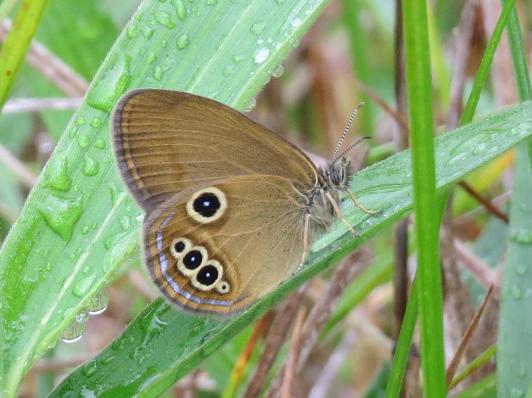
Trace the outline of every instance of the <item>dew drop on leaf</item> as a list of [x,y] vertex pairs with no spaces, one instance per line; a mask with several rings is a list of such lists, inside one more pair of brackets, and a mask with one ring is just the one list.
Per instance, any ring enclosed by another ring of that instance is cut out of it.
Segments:
[[142,29],[142,33],[145,38],[148,39],[152,37],[154,32],[155,32],[155,28],[154,27],[146,26]]
[[186,18],[187,11],[185,6],[182,0],[173,0],[172,2],[176,10],[176,14],[178,18],[178,19],[183,20]]
[[73,292],[75,296],[79,297],[83,297],[90,289],[94,283],[95,279],[95,275],[90,275],[92,276],[85,277],[78,281],[74,287]]
[[87,103],[93,107],[109,113],[118,99],[125,91],[129,85],[131,80],[130,68],[131,56],[125,55],[117,60],[112,67],[104,71],[99,79],[96,79],[96,85],[88,92],[87,99]]
[[73,321],[70,325],[63,333],[61,340],[66,343],[73,343],[79,340],[82,336],[85,330],[85,326],[88,319],[88,314],[84,312],[77,314]]
[[39,205],[38,210],[48,226],[64,240],[69,241],[72,235],[74,225],[76,224],[80,217],[82,212],[81,199],[71,200],[61,199],[51,195],[47,195],[43,202]]
[[83,161],[83,166],[82,170],[84,175],[89,176],[94,176],[98,174],[99,170],[99,163],[87,154],[86,154]]
[[177,40],[177,48],[181,50],[186,48],[188,46],[189,42],[189,37],[188,33],[184,33],[180,35]]
[[260,23],[256,23],[251,26],[251,31],[254,35],[258,36],[259,35],[263,32],[267,25],[263,22],[258,22]]
[[50,162],[47,172],[46,180],[45,185],[53,189],[58,191],[65,192],[69,190],[72,182],[70,177],[68,173],[68,166],[66,158],[63,158],[58,161],[54,162],[55,161]]
[[268,59],[270,55],[270,51],[268,48],[264,47],[256,51],[254,56],[254,60],[256,64],[261,64],[267,60]]
[[176,25],[171,15],[168,13],[164,11],[157,11],[155,14],[155,20],[160,24],[170,29],[174,28]]

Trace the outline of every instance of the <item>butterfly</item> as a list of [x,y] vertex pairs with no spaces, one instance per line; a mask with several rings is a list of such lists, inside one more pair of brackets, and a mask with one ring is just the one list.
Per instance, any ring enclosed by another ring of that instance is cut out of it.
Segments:
[[354,112],[331,159],[325,167],[316,167],[304,153],[289,142],[230,107],[210,99],[188,93],[156,89],[139,89],[125,94],[115,108],[113,115],[113,136],[114,150],[120,172],[129,189],[146,214],[143,227],[143,242],[145,263],[154,282],[168,300],[191,312],[230,315],[243,311],[259,298],[276,287],[304,264],[311,242],[338,218],[354,233],[353,227],[343,217],[339,203],[341,192],[349,195],[355,204],[365,211],[371,212],[359,204],[349,187],[354,170],[345,155],[356,143],[339,153],[340,148],[354,117]]

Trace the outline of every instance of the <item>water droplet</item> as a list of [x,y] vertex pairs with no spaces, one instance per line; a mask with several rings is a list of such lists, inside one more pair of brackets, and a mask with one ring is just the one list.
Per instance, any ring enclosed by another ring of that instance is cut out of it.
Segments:
[[[82,336],[85,329],[85,325],[88,319],[88,314],[83,312],[76,316],[72,323],[64,332],[61,338],[63,342],[68,343],[73,343],[79,340]],[[66,311],[65,314],[66,317]]]
[[98,149],[104,149],[106,147],[106,143],[105,140],[100,138],[95,141],[94,146]]
[[292,28],[296,29],[297,28],[302,24],[302,20],[300,18],[296,18],[292,20],[291,24]]
[[46,271],[50,271],[52,270],[52,266],[50,262],[47,262],[45,267]]
[[83,117],[78,117],[75,121],[75,125],[77,126],[81,126],[85,124],[85,118]]
[[156,59],[156,54],[152,51],[151,50],[148,56],[147,61],[148,64],[152,64]]
[[154,79],[155,79],[159,81],[162,79],[163,71],[161,67],[160,66],[156,66],[154,70],[154,75],[153,73]]
[[252,98],[245,109],[245,112],[249,112],[255,108],[256,104],[256,99],[254,98]]
[[278,78],[284,73],[284,69],[283,65],[279,64],[274,68],[272,72],[272,76]]
[[217,0],[207,0],[206,3],[207,5],[212,6],[217,4]]
[[122,192],[121,190],[116,187],[111,185],[110,188],[111,192],[111,196],[112,204],[115,206]]
[[232,61],[235,63],[238,63],[242,61],[244,58],[244,56],[240,55],[235,55],[232,57]]
[[144,28],[143,26],[142,32],[143,36],[147,39],[150,39],[153,35],[154,31],[155,33],[155,29],[154,27],[146,26]]
[[261,34],[267,26],[266,23],[262,22],[258,23],[256,23],[251,26],[251,32],[257,36]]
[[90,140],[88,136],[84,135],[80,135],[77,140],[78,144],[81,148],[85,148],[89,146],[90,142]]
[[183,20],[186,18],[187,11],[185,6],[182,0],[173,0],[172,2],[176,10],[176,12],[178,19]]
[[520,288],[516,285],[512,285],[510,288],[510,292],[512,296],[515,300],[518,300],[522,298],[522,292]]
[[120,223],[122,227],[123,230],[126,231],[131,227],[131,224],[130,217],[126,216],[123,216],[120,221]]
[[138,31],[137,26],[133,24],[129,24],[126,30],[127,37],[130,39],[134,38],[137,35]]
[[164,11],[157,11],[155,14],[155,20],[160,24],[170,29],[174,28],[176,25],[171,15],[168,13]]
[[474,156],[475,155],[479,155],[485,152],[486,148],[487,148],[487,144],[485,143],[480,143],[480,144],[475,146],[472,152]]
[[254,56],[254,60],[256,64],[261,64],[266,61],[269,57],[270,55],[270,51],[268,48],[264,47],[258,50],[257,50]]
[[109,298],[106,291],[102,289],[90,298],[89,302],[86,308],[89,314],[94,315],[100,314],[104,312],[108,306]]
[[102,120],[99,118],[94,118],[94,120],[93,118],[90,124],[92,126],[90,127],[97,128],[101,127],[102,123]]
[[131,82],[130,67],[131,57],[126,55],[126,56],[120,58],[114,63],[113,67],[104,71],[100,79],[97,79],[96,85],[88,92],[87,99],[88,104],[96,108],[109,113],[118,99],[125,91]]
[[77,297],[83,297],[90,289],[94,283],[96,276],[92,275],[87,277],[83,278],[79,281],[78,281],[74,287],[73,292]]
[[71,179],[68,173],[68,166],[66,158],[63,158],[57,162],[51,161],[47,169],[47,173],[48,177],[46,182],[46,186],[50,187],[55,190],[65,192],[69,190],[71,186]]
[[64,240],[69,241],[72,235],[73,229],[74,226],[80,217],[82,212],[81,199],[71,200],[66,200],[60,199],[52,195],[47,195],[45,198],[43,203],[39,205],[38,210],[48,226]]
[[180,35],[177,40],[177,48],[181,50],[187,47],[189,43],[189,37],[188,33],[184,33]]
[[522,228],[513,228],[510,233],[510,240],[511,240],[516,243],[525,245],[530,244],[532,244],[532,231]]
[[87,154],[86,154],[83,161],[83,166],[82,170],[84,175],[89,176],[94,176],[98,174],[99,170],[99,163]]
[[84,376],[89,377],[93,375],[97,370],[97,362],[94,360],[92,360],[83,365],[81,372]]

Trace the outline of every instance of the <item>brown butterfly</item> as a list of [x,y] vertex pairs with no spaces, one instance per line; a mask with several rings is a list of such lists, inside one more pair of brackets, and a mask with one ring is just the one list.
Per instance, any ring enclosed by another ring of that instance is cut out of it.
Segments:
[[353,119],[354,113],[327,167],[317,168],[304,153],[282,138],[233,109],[216,101],[187,93],[152,89],[130,91],[119,102],[113,115],[113,136],[115,152],[121,174],[138,202],[146,212],[143,237],[146,263],[151,276],[166,298],[185,309],[195,312],[228,315],[242,311],[263,295],[276,287],[304,263],[313,239],[328,228],[337,217],[353,231],[351,225],[343,218],[339,204],[340,193],[346,193],[362,209],[349,189],[353,172],[350,162],[343,156],[354,144],[338,155],[339,149]]

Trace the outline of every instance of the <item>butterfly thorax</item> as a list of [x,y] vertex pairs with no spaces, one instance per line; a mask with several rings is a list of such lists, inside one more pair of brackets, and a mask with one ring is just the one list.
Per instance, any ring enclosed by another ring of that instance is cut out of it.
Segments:
[[340,200],[340,193],[349,190],[352,176],[354,171],[349,160],[343,157],[335,162],[327,164],[327,166],[318,168],[318,184],[313,188],[308,197],[308,202],[305,210],[310,216],[312,230],[320,232],[328,229],[336,218],[336,213],[329,197],[330,196],[338,205]]

